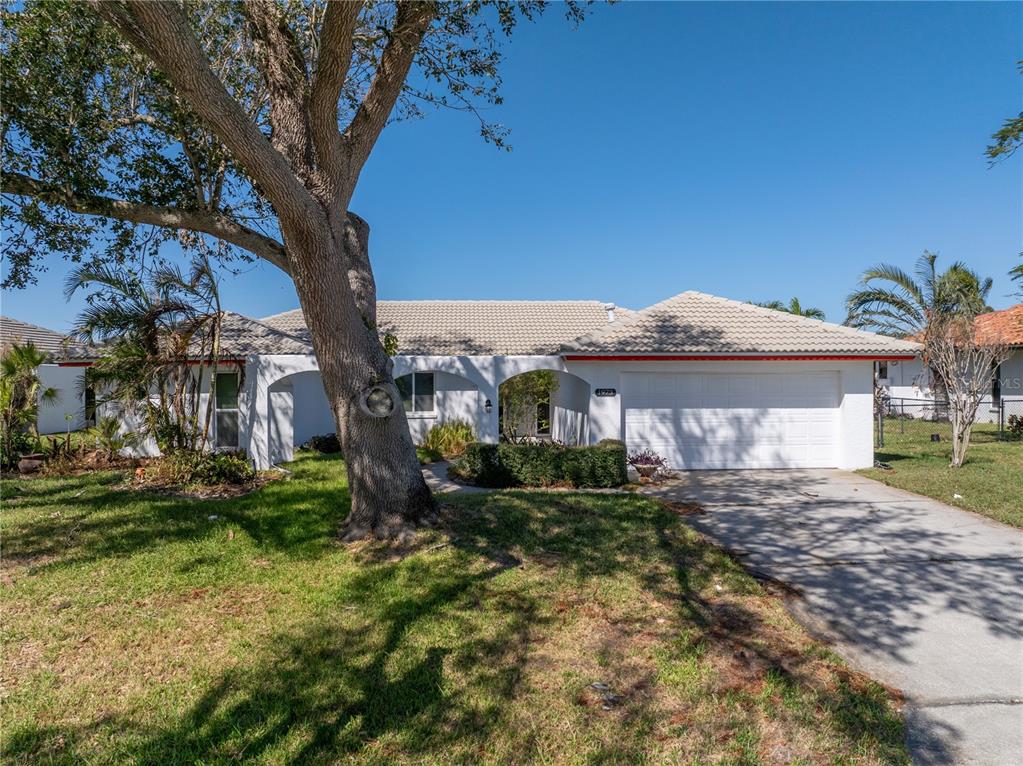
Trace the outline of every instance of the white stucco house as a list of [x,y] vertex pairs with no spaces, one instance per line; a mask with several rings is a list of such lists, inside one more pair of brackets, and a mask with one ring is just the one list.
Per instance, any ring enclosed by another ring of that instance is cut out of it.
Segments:
[[40,434],[55,434],[83,428],[87,423],[86,412],[92,410],[89,399],[92,395],[82,387],[82,368],[62,366],[55,362],[66,354],[66,338],[59,332],[4,316],[0,316],[0,347],[5,349],[14,344],[24,345],[30,343],[49,356],[50,361],[37,368],[37,374],[44,388],[53,388],[57,397],[51,402],[41,404],[38,411],[37,426]]
[[[696,292],[685,292],[637,312],[596,301],[380,301],[377,325],[399,339],[393,374],[401,390],[413,438],[418,442],[433,424],[456,418],[470,421],[483,442],[499,440],[499,384],[516,375],[536,369],[554,370],[560,385],[550,404],[550,437],[568,444],[593,444],[605,438],[624,439],[630,450],[650,448],[667,458],[672,467],[683,469],[820,467],[858,468],[873,465],[872,406],[875,361],[911,362],[919,351],[916,344]],[[260,469],[292,459],[293,449],[314,435],[335,431],[302,312],[297,310],[256,320],[230,313],[224,320],[223,364],[218,377],[214,440],[219,447],[245,448]],[[90,364],[87,358],[67,358],[61,364],[72,367]]]
[[[1023,416],[1023,304],[1017,304],[1007,309],[980,315],[975,320],[977,331],[989,337],[998,337],[1010,346],[1010,357],[992,372],[990,391],[983,399],[977,413],[977,423],[997,423],[999,418],[1014,414]],[[917,417],[930,417],[934,411],[927,403],[934,401],[931,374],[919,355],[911,360],[878,360],[875,364],[875,375],[878,386],[884,389],[893,402],[893,409]]]

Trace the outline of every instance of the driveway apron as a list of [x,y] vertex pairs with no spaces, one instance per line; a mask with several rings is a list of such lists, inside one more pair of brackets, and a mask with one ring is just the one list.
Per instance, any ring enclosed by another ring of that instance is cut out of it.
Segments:
[[696,500],[707,512],[686,518],[697,529],[736,555],[747,567],[791,585],[801,594],[789,602],[796,617],[825,638],[853,665],[905,694],[909,745],[916,765],[1018,766],[1023,763],[1023,532],[956,508],[846,472],[834,470],[795,470],[787,471],[685,471],[666,483],[647,487],[644,492],[670,500]]

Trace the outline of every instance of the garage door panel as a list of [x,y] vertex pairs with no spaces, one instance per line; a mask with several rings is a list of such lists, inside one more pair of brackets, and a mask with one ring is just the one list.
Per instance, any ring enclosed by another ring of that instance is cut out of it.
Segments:
[[651,449],[665,457],[674,468],[828,467],[835,465],[839,397],[837,372],[816,373],[708,374],[686,373],[627,373],[623,376],[626,440],[630,449]]

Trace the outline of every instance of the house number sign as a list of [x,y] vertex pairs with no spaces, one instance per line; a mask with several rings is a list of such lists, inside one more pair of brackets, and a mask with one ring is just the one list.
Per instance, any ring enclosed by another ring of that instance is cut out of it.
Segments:
[[598,388],[594,390],[597,397],[614,397],[617,393],[616,389],[612,388]]

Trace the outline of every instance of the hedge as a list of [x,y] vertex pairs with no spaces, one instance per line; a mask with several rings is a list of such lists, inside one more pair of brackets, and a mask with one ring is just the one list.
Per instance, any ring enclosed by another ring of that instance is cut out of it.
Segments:
[[550,443],[509,444],[491,444],[475,443],[468,445],[464,458],[453,467],[453,475],[480,486],[496,488],[523,486],[568,486],[580,488],[615,487],[626,483],[626,448],[620,441],[608,440],[595,446],[571,447]]

